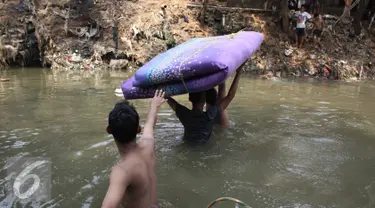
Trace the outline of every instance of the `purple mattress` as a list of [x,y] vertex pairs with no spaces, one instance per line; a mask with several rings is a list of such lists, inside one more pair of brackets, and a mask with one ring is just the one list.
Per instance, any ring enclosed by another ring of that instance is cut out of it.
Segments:
[[184,43],[157,56],[138,70],[134,76],[124,82],[121,87],[125,98],[130,99],[148,98],[152,97],[156,89],[164,89],[167,96],[171,96],[176,95],[207,90],[222,83],[245,62],[249,59],[254,52],[259,48],[263,40],[263,35],[256,32],[241,32],[232,36],[228,35],[215,37],[192,39]]

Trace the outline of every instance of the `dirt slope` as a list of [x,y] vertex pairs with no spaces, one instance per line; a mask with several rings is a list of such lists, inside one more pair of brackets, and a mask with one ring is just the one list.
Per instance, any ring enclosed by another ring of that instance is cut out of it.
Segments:
[[[11,0],[6,3],[0,3],[0,10],[1,54],[0,65],[26,65],[35,64],[35,56],[41,65],[50,67],[55,71],[88,71],[93,73],[109,68],[134,71],[158,54],[191,38],[227,34],[244,29],[258,31],[265,34],[265,40],[259,52],[252,57],[252,61],[248,65],[247,70],[256,74],[267,74],[274,75],[280,72],[284,75],[307,76],[319,76],[326,68],[330,73],[328,77],[346,79],[354,77],[369,78],[374,77],[374,44],[368,31],[364,30],[362,36],[352,38],[349,34],[350,24],[345,25],[339,24],[334,31],[326,30],[323,35],[322,46],[316,46],[309,40],[303,49],[295,49],[290,46],[294,43],[293,29],[290,34],[281,33],[277,13],[252,13],[245,11],[226,11],[210,8],[206,16],[206,26],[202,27],[197,21],[201,12],[200,8],[190,9],[186,8],[187,0],[141,0],[137,1],[103,0],[53,0],[41,0],[21,1]],[[79,57],[77,62],[70,61],[74,50],[78,50]],[[34,33],[26,27],[29,21],[36,28]],[[115,47],[116,24],[118,27],[117,34],[118,46],[118,51]],[[326,19],[326,25],[332,24],[332,20]],[[221,24],[225,14],[225,27]],[[285,50],[293,53],[285,56]]]

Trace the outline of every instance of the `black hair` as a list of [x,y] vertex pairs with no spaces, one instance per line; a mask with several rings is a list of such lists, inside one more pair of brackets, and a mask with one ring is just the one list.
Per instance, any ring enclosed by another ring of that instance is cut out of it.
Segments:
[[216,105],[217,101],[217,92],[215,88],[213,88],[206,91],[206,103],[213,106],[214,105]]
[[194,104],[205,103],[205,93],[203,92],[198,92],[194,93],[189,93],[189,102],[190,100],[193,104],[194,106]]
[[109,133],[113,135],[114,139],[120,143],[123,144],[129,143],[135,140],[138,132],[139,124],[139,116],[134,106],[127,101],[122,101],[117,103],[109,115],[108,120]]
[[317,11],[314,15],[315,19],[317,17],[319,17],[319,13]]

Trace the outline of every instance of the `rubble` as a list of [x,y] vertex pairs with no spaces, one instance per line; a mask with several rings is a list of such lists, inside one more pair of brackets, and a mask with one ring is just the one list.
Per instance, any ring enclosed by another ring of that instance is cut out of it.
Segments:
[[[208,11],[206,20],[211,27],[215,28],[214,34],[219,35],[226,34],[240,30],[252,30],[261,32],[265,35],[265,39],[259,51],[252,57],[251,62],[247,66],[248,71],[260,75],[266,75],[261,77],[269,77],[271,72],[275,77],[281,71],[283,75],[320,77],[332,79],[337,79],[348,80],[354,77],[358,79],[375,79],[375,69],[371,61],[375,58],[374,50],[375,46],[372,31],[363,30],[360,36],[356,37],[351,37],[351,23],[338,22],[334,28],[327,27],[323,32],[321,44],[315,44],[313,39],[311,25],[308,26],[306,42],[301,50],[294,47],[295,40],[294,31],[291,27],[289,35],[281,31],[281,25],[278,14],[271,15],[268,13],[248,14],[247,12],[236,12],[220,11],[212,9]],[[334,15],[323,15],[325,22],[325,26],[334,25],[339,18]],[[225,25],[223,26],[222,17],[225,17]]]
[[[134,1],[96,0],[51,2],[47,0],[41,0],[21,1],[11,0],[6,3],[0,3],[0,16],[1,20],[0,31],[7,36],[1,38],[1,53],[0,66],[12,65],[17,66],[29,66],[29,57],[37,57],[39,65],[50,67],[55,71],[103,69],[119,69],[124,70],[141,66],[158,54],[192,37],[206,36],[207,34],[194,19],[193,14],[185,9],[185,2],[176,0],[168,0],[160,1],[154,0],[138,2]],[[79,51],[81,62],[74,62],[70,58],[75,50]],[[26,47],[26,36],[33,36],[34,43]],[[34,29],[25,32],[28,21]],[[17,53],[15,58],[11,52]],[[13,11],[23,11],[17,14]],[[116,30],[116,38],[114,36]]]
[[[133,71],[164,51],[181,43],[191,38],[233,33],[242,30],[251,30],[261,32],[265,35],[265,40],[261,48],[246,65],[247,71],[259,75],[269,75],[325,77],[335,79],[349,79],[353,77],[365,79],[374,77],[374,53],[375,29],[368,30],[365,26],[361,35],[354,38],[351,33],[351,23],[340,21],[333,27],[338,17],[331,15],[324,15],[326,25],[333,25],[324,31],[321,46],[314,44],[309,30],[306,44],[303,49],[294,48],[294,34],[293,30],[288,34],[282,33],[280,29],[280,22],[278,13],[274,11],[266,12],[241,11],[211,7],[207,11],[205,18],[206,25],[202,26],[199,22],[201,11],[199,7],[188,9],[185,4],[189,1],[177,0],[119,1],[115,0],[107,0],[59,1],[37,0],[23,1],[11,0],[6,3],[0,3],[0,33],[5,35],[0,36],[0,66],[12,65],[27,66],[37,65],[49,67],[56,72],[73,72],[89,74],[94,74],[106,69]],[[78,51],[79,59],[73,58],[74,51]]]
[[112,59],[111,61],[110,59],[109,67],[112,69],[126,69],[127,65],[128,65],[128,61],[126,59],[122,59],[116,60]]

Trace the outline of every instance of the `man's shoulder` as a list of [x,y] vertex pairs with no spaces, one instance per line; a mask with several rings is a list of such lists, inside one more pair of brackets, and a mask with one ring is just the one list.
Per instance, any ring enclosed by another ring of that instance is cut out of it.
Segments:
[[206,114],[210,119],[215,119],[219,114],[220,116],[221,110],[221,106],[219,105],[213,105],[215,106],[211,106],[207,109]]
[[112,167],[110,177],[111,182],[121,184],[128,184],[132,179],[132,174],[130,170],[129,172],[129,168],[125,165],[127,164],[120,163]]
[[133,154],[129,154],[126,156],[121,158],[121,159],[117,165],[112,168],[114,168],[124,170],[126,169],[131,170],[139,164],[143,162],[144,160],[140,154],[138,153],[131,153]]
[[122,158],[119,163],[112,168],[112,172],[116,174],[116,173],[120,173],[124,176],[125,175],[130,178],[133,178],[138,175],[139,170],[142,166],[144,164],[147,162],[146,159],[141,156],[141,154],[133,154],[129,155],[126,155],[128,156]]
[[190,109],[183,105],[179,104],[177,105],[176,106],[176,110],[179,109],[179,110],[192,111]]
[[185,116],[191,113],[193,111],[191,110],[185,106],[178,104],[180,105],[176,105],[176,111],[175,109],[177,116]]
[[220,111],[221,109],[221,108],[220,104],[215,105],[211,106],[207,109],[211,110]]
[[127,157],[125,158],[126,157],[122,158],[121,159],[113,168],[112,166],[112,172],[123,171],[123,172],[128,169],[129,169],[129,165],[130,167],[132,163],[131,159],[130,161]]

